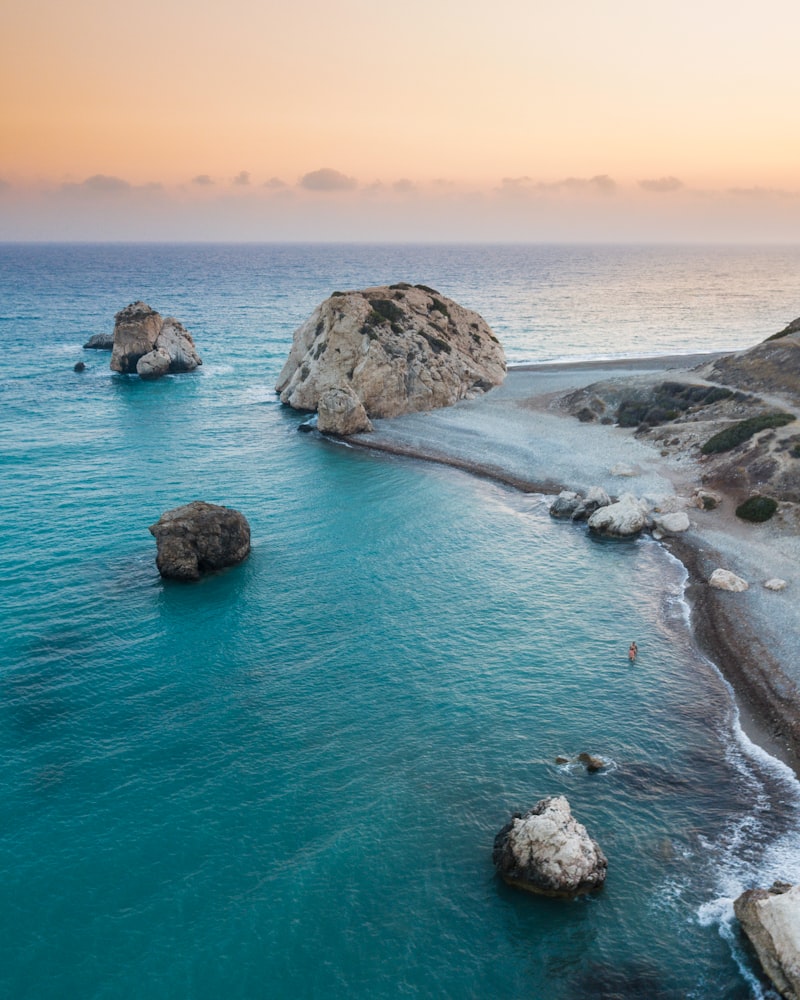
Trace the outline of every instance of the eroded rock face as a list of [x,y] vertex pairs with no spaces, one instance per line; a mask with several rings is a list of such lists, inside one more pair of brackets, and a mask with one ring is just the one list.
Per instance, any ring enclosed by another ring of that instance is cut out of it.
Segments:
[[590,838],[585,828],[572,817],[568,801],[562,796],[542,798],[525,816],[518,814],[497,834],[494,844],[493,860],[498,872],[508,884],[539,894],[569,898],[599,889],[605,881],[608,863],[598,844]]
[[371,431],[373,427],[361,402],[350,386],[342,388],[327,389],[321,394],[318,407],[317,429],[322,433],[342,436]]
[[[170,372],[185,372],[193,370],[202,364],[190,333],[173,317],[162,318],[160,314],[143,302],[135,302],[116,314],[110,368],[121,373],[137,373],[152,378]],[[148,359],[139,371],[139,363],[144,357]],[[164,370],[163,356],[167,356],[168,364]]]
[[220,569],[237,564],[247,556],[250,550],[250,527],[244,515],[234,509],[198,501],[193,502],[166,512],[148,529],[157,541],[156,565],[162,577],[188,581],[198,579],[203,573]]
[[335,294],[323,302],[295,333],[292,349],[275,387],[283,403],[302,410],[317,411],[322,394],[331,389],[351,388],[370,418],[388,417],[450,405],[461,399],[476,396],[503,382],[506,370],[504,351],[483,318],[427,287],[401,284]]
[[800,886],[791,886],[784,883],[775,883],[771,889],[753,889],[745,891],[734,901],[734,912],[745,933],[753,945],[764,970],[783,997],[800,998]]

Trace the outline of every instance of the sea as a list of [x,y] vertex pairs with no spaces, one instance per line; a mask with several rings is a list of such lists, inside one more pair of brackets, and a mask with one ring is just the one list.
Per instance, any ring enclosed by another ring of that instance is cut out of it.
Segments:
[[[249,1000],[253,998],[520,998],[539,1000],[773,997],[733,917],[732,901],[743,889],[800,879],[800,785],[791,771],[744,736],[731,689],[694,642],[684,568],[652,540],[610,544],[548,517],[548,500],[452,468],[360,450],[296,430],[305,416],[281,405],[273,389],[297,327],[330,292],[402,281],[425,284],[481,313],[505,346],[509,364],[742,349],[780,330],[800,313],[800,247],[491,245],[2,245],[0,253],[0,996],[36,1000]],[[492,868],[492,840],[511,816],[559,794],[609,858],[603,891],[571,901],[540,898],[503,885]],[[237,508],[249,520],[254,548],[245,563],[192,584],[164,582],[157,572],[151,526],[164,511],[196,499]],[[204,362],[198,371],[147,382],[110,372],[109,354],[82,349],[91,334],[112,332],[115,313],[138,299],[189,328]],[[581,751],[601,755],[608,766],[591,774],[575,759]],[[626,658],[631,638],[640,646],[636,664]]]

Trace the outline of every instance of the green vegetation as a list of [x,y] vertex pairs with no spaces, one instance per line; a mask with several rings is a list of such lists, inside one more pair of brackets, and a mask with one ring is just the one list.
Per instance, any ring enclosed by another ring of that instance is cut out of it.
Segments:
[[695,385],[675,382],[664,382],[653,388],[652,393],[645,398],[637,396],[624,399],[619,405],[616,416],[618,424],[622,427],[636,427],[643,424],[655,426],[674,419],[693,406],[704,406],[734,396],[733,390],[716,386]]
[[442,301],[435,297],[433,297],[431,309],[438,311],[444,315],[444,316],[449,318],[449,311],[446,305]]
[[330,297],[340,297],[346,295],[346,293],[345,292],[336,290],[331,293]]
[[756,523],[764,522],[770,519],[774,514],[778,508],[778,504],[773,498],[761,495],[756,495],[751,497],[738,506],[735,512],[737,516],[744,520]]
[[740,444],[748,440],[754,435],[764,429],[782,427],[795,420],[794,415],[779,411],[775,411],[743,420],[731,425],[713,436],[701,447],[702,454],[715,454],[731,450]]
[[445,353],[451,353],[452,349],[451,345],[443,339],[424,331],[420,331],[421,335],[427,340],[434,352],[434,354]]
[[392,290],[397,290],[404,291],[409,289],[412,287],[409,283],[403,282],[399,282],[388,286]]
[[418,289],[422,290],[434,296],[437,296],[441,294],[436,290],[430,287],[423,284],[418,284],[414,286]]
[[381,299],[377,298],[371,300],[372,310],[381,316],[382,320],[387,320],[391,323],[396,323],[404,318],[404,311],[393,301],[389,299]]

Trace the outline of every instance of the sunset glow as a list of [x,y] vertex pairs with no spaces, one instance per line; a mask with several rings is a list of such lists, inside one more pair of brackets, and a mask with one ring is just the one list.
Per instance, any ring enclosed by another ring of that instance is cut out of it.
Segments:
[[333,6],[305,0],[288,6],[236,0],[225,5],[147,0],[132,7],[86,0],[65,4],[7,0],[0,41],[0,238],[309,239],[795,239],[800,221],[800,152],[795,53],[800,7],[786,0],[736,7],[710,0],[659,8],[623,0],[610,6],[574,0],[556,6],[509,0],[493,4],[410,1],[397,10],[353,0]]

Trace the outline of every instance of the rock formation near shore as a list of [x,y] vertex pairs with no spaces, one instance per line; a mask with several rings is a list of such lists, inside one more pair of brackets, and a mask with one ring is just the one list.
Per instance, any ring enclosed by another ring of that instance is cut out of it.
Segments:
[[190,333],[173,317],[163,317],[144,302],[134,302],[116,314],[110,368],[119,373],[136,373],[145,378],[156,378],[168,372],[189,372],[202,364]]
[[585,828],[573,818],[567,799],[561,796],[543,798],[525,815],[515,814],[509,823],[500,830],[494,841],[493,860],[499,874],[510,885],[538,894],[569,898],[599,889],[605,881],[608,863],[598,844],[590,838]]
[[764,970],[783,997],[797,999],[800,995],[800,886],[793,886],[783,883],[776,883],[769,889],[753,889],[745,891],[734,901],[734,912],[745,934],[752,944]]
[[611,538],[625,538],[637,536],[645,527],[648,521],[648,505],[631,494],[626,492],[616,502],[599,508],[588,518],[588,529],[599,535]]
[[425,286],[400,284],[336,293],[319,305],[294,335],[293,346],[275,387],[283,403],[301,410],[316,411],[325,392],[351,390],[369,418],[389,417],[451,405],[459,400],[480,395],[503,381],[506,370],[504,350],[482,317]]
[[100,350],[113,350],[113,345],[114,341],[113,334],[98,333],[91,336],[87,342],[83,344],[83,349]]
[[244,515],[234,509],[198,501],[193,502],[166,512],[148,529],[157,541],[157,567],[162,577],[189,581],[196,580],[204,573],[235,565],[243,560],[250,552],[250,527]]

